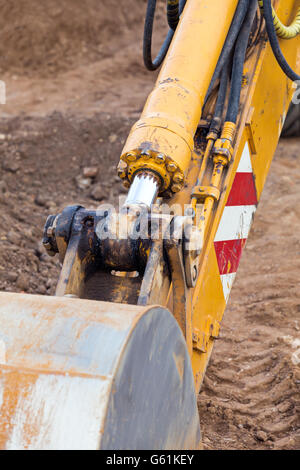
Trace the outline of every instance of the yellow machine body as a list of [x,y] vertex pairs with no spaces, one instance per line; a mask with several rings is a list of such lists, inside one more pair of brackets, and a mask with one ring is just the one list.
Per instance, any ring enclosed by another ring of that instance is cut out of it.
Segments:
[[181,22],[181,26],[178,28],[155,87],[148,99],[140,119],[134,126],[124,147],[121,159],[128,164],[127,171],[122,175],[125,181],[130,180],[136,171],[143,168],[151,168],[159,174],[163,181],[162,191],[169,189],[174,192],[180,191],[184,184],[185,176],[189,168],[194,147],[194,137],[200,118],[205,96],[235,12],[238,0],[223,0],[221,9],[218,1],[205,0],[200,2],[188,1]]
[[[122,156],[133,153],[138,154],[144,150],[160,152],[170,157],[185,174],[185,182],[181,191],[171,199],[169,205],[178,204],[182,205],[191,203],[191,195],[198,179],[209,187],[211,168],[209,164],[203,165],[204,152],[193,143],[193,152],[191,157],[191,138],[194,134],[200,119],[203,102],[219,55],[234,14],[237,2],[231,1],[222,2],[222,9],[218,0],[207,0],[199,3],[195,0],[189,0],[173,43],[157,81],[156,85],[147,102],[141,118],[133,128],[126,143]],[[214,338],[218,336],[221,322],[232,284],[231,279],[226,290],[222,284],[214,242],[215,238],[243,153],[250,157],[255,187],[256,197],[255,206],[259,202],[295,88],[279,67],[269,44],[262,40],[260,45],[245,64],[241,108],[236,133],[233,156],[226,174],[220,185],[220,198],[205,228],[205,245],[201,255],[200,272],[197,284],[192,293],[190,322],[193,340],[192,363],[195,377],[196,391],[199,391],[213,346]],[[300,72],[300,36],[292,40],[281,42],[282,50],[290,65]],[[283,23],[288,24],[295,15],[297,4],[294,0],[278,1],[276,10]],[[128,162],[132,167],[132,175],[141,166],[155,169],[143,156],[135,162]],[[169,290],[161,291],[153,292],[153,300],[159,295],[159,303],[166,305],[169,298]],[[198,29],[199,18],[203,19]],[[193,41],[193,33],[198,39]],[[146,142],[147,148],[142,147]],[[193,31],[192,24],[197,32]]]

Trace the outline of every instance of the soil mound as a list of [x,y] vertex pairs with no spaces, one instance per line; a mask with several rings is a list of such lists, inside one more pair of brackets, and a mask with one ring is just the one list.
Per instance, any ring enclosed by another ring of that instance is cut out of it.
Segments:
[[66,70],[73,66],[76,62],[87,63],[107,57],[117,48],[126,46],[134,37],[136,33],[136,26],[142,24],[145,13],[145,0],[129,0],[121,2],[117,0],[58,0],[48,0],[44,3],[37,0],[10,0],[6,1],[0,0],[0,73],[10,70],[15,73],[30,74],[37,72],[41,75],[47,75]]

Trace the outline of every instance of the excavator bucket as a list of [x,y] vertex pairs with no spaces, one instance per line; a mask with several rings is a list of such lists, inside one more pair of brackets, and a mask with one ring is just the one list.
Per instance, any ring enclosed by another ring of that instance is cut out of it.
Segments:
[[0,293],[0,449],[196,449],[200,441],[200,432],[193,375],[184,337],[174,318],[167,309],[159,307],[142,307],[68,298],[48,297]]

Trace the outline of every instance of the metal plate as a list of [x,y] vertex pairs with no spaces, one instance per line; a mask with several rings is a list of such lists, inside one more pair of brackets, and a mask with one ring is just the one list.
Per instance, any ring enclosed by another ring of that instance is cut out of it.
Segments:
[[184,338],[176,322],[168,310],[158,307],[140,307],[73,299],[0,293],[0,449],[195,449],[201,440],[193,376]]

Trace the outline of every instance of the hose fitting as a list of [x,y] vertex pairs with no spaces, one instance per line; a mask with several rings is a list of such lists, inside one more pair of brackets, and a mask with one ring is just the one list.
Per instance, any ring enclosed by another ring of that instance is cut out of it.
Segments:
[[[277,36],[282,39],[292,39],[296,37],[300,32],[300,6],[298,9],[294,19],[290,25],[288,26],[284,25],[279,18],[276,13],[273,7],[272,8],[272,14],[274,26]],[[264,7],[264,0],[259,0],[259,5],[262,11],[263,11]]]

